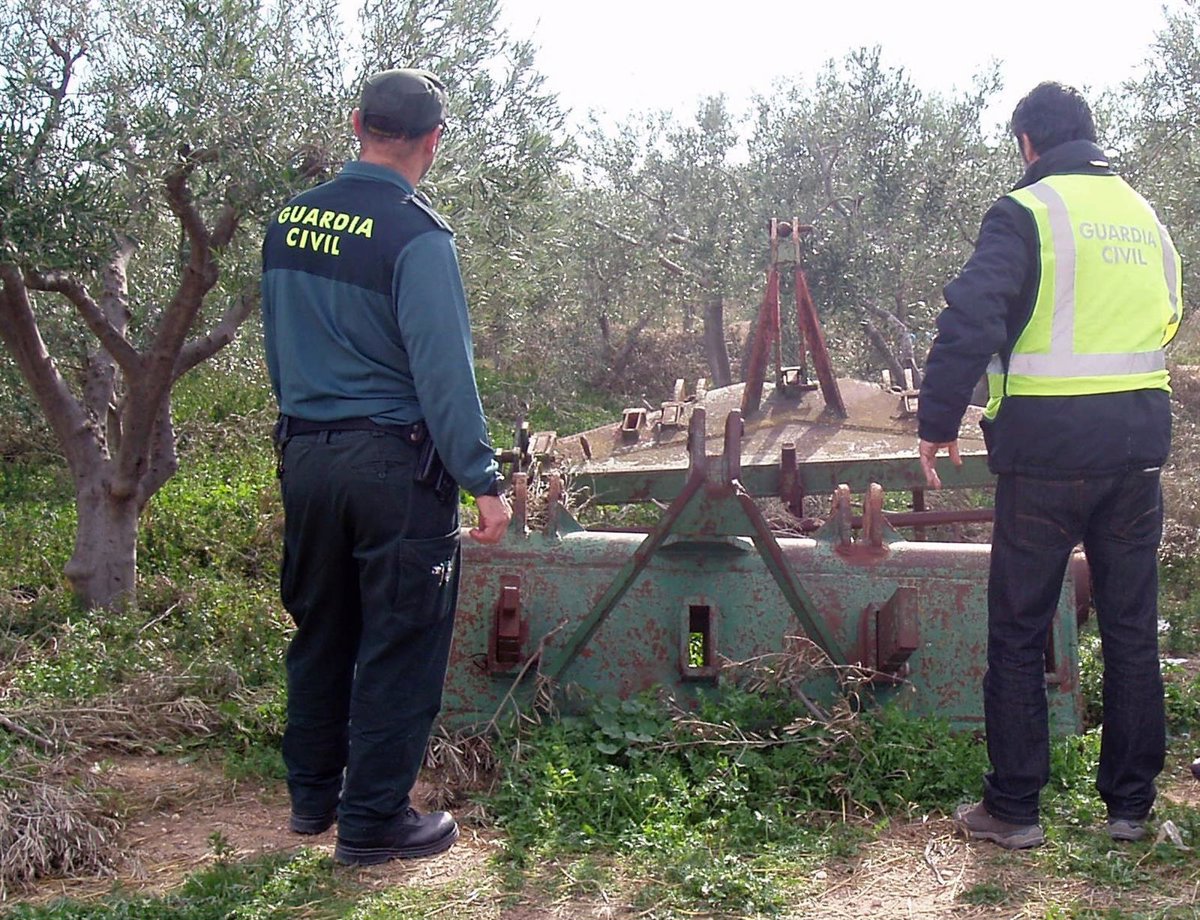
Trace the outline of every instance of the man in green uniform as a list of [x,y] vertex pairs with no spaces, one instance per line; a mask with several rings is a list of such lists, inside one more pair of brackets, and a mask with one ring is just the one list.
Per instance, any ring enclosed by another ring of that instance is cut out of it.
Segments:
[[292,806],[291,828],[298,833],[320,833],[338,820],[337,860],[361,865],[438,853],[452,845],[459,831],[448,812],[418,813],[409,800],[441,697],[454,620],[459,573],[458,487],[474,495],[480,519],[470,536],[486,544],[502,538],[510,519],[476,387],[466,300],[450,228],[414,191],[434,161],[445,128],[446,92],[435,76],[420,70],[391,70],[369,77],[350,119],[362,153],[333,180],[296,197],[271,220],[263,244],[262,306],[267,364],[281,414],[277,440],[285,518],[281,595],[297,627],[287,655],[288,719],[283,746]]
[[1018,186],[988,209],[972,258],[946,291],[919,398],[919,453],[930,487],[941,486],[933,458],[945,448],[958,463],[958,430],[972,390],[986,368],[991,394],[982,425],[997,486],[988,597],[988,664],[983,686],[990,771],[984,778],[983,801],[960,808],[954,817],[966,834],[1010,848],[1034,847],[1045,840],[1039,821],[1039,795],[1050,774],[1044,651],[1069,557],[1081,541],[1090,565],[1104,660],[1103,731],[1097,787],[1108,809],[1108,833],[1116,840],[1142,838],[1165,753],[1164,703],[1157,644],[1157,554],[1162,528],[1160,469],[1168,454],[1171,431],[1170,391],[1163,349],[1178,328],[1181,306],[1179,258],[1170,237],[1149,204],[1112,171],[1099,147],[1090,108],[1075,89],[1044,82],[1020,101],[1010,123],[1027,169]]

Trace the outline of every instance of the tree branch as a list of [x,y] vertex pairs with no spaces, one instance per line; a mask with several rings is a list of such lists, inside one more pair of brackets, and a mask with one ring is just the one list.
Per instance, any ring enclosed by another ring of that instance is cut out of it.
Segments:
[[154,441],[151,447],[149,462],[139,480],[137,490],[137,501],[139,510],[144,508],[150,499],[178,470],[178,459],[175,441],[175,434],[169,408],[169,401],[165,401],[163,406],[155,421],[154,432]]
[[141,374],[130,382],[129,395],[123,417],[124,429],[112,491],[115,497],[127,497],[146,491],[139,481],[147,471],[147,456],[162,413],[167,412],[170,388],[175,379],[175,369],[187,336],[208,292],[216,283],[219,273],[212,251],[213,239],[194,202],[187,180],[198,165],[216,159],[215,151],[191,151],[186,145],[179,151],[183,161],[164,179],[164,190],[169,206],[178,219],[189,244],[189,257],[182,269],[175,294],[165,309],[153,342],[143,361]]
[[41,82],[40,87],[50,98],[50,105],[35,137],[24,157],[24,168],[27,173],[38,160],[51,135],[60,126],[61,108],[72,78],[74,65],[87,53],[87,43],[81,43],[79,50],[73,53],[66,50],[52,37],[48,37],[47,41],[52,51],[63,63],[62,72],[58,85]]
[[210,241],[211,248],[219,250],[229,245],[239,226],[241,214],[240,210],[231,203],[227,202],[223,207],[214,226]]
[[[597,228],[603,230],[622,242],[637,248],[646,248],[650,245],[650,241],[638,238],[614,227],[595,217],[591,217],[591,222]],[[663,253],[657,249],[652,253],[656,262],[673,274],[679,277],[685,277],[703,284],[701,276],[672,260]],[[676,234],[669,234],[668,238],[678,242],[691,242]]]
[[870,320],[863,320],[861,325],[867,338],[885,361],[893,380],[899,385],[903,385],[904,377],[903,368],[901,363],[894,353],[886,338],[875,326]]
[[[29,272],[25,273],[25,283],[31,289],[58,293],[67,298],[76,308],[89,328],[97,337],[106,351],[111,355],[128,377],[134,375],[140,370],[142,358],[125,337],[111,322],[80,281],[70,274],[60,271],[43,272]],[[119,252],[105,272],[123,271],[132,249],[127,252]]]
[[[875,304],[868,303],[863,306],[865,310],[883,319],[891,328],[898,341],[898,348],[894,349],[882,343],[886,341],[881,331],[868,322],[864,323],[868,336],[880,351],[902,367],[916,367],[915,357],[913,351],[913,337],[907,324],[894,313]],[[902,374],[898,379],[903,380]]]
[[75,474],[84,469],[88,461],[100,459],[101,447],[95,430],[89,426],[87,414],[62,377],[40,334],[23,274],[19,267],[11,263],[0,263],[0,337],[12,355],[65,452],[68,463]]
[[613,357],[611,371],[614,379],[619,378],[624,371],[630,359],[641,333],[654,314],[654,310],[648,309],[643,311],[635,323],[625,332],[624,341]]
[[842,202],[844,196],[835,195],[833,176],[835,166],[842,149],[839,145],[833,147],[832,157],[828,156],[813,136],[809,135],[805,138],[807,145],[818,165],[822,178],[823,187],[826,193],[827,203],[822,207],[821,211],[831,207],[838,211],[844,218],[849,219],[852,215]]
[[260,301],[257,284],[245,290],[230,306],[219,321],[205,337],[192,340],[181,351],[175,365],[174,380],[177,380],[190,370],[210,357],[233,340],[237,331]]

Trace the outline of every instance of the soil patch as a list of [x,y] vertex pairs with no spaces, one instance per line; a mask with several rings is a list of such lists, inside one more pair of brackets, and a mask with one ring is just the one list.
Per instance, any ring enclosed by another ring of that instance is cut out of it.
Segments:
[[[88,898],[108,893],[117,879],[125,890],[157,895],[178,887],[189,874],[212,864],[219,853],[236,860],[309,846],[332,854],[336,830],[309,837],[294,835],[287,827],[289,808],[283,787],[233,782],[211,765],[166,757],[118,756],[96,764],[106,784],[116,790],[125,828],[116,844],[125,855],[109,878],[46,880],[18,900],[37,903],[59,897]],[[1083,904],[1101,911],[1117,905],[1117,894],[1076,879],[1047,878],[1034,853],[1007,853],[991,845],[960,839],[949,820],[939,818],[894,825],[853,858],[832,863],[814,875],[815,893],[791,906],[788,917],[830,920],[852,917],[981,920],[1042,915],[1064,904]],[[346,869],[366,888],[379,891],[401,886],[439,888],[470,879],[475,893],[461,904],[455,915],[472,920],[558,920],[562,918],[630,918],[640,915],[619,895],[551,900],[528,890],[518,903],[505,902],[497,893],[489,858],[497,851],[499,833],[466,826],[457,846],[435,859],[394,862],[361,869]],[[1182,764],[1161,783],[1164,799],[1200,808],[1200,785]],[[440,794],[430,783],[420,782],[413,797],[418,807],[428,807]]]
[[[117,878],[125,890],[157,895],[178,887],[189,874],[213,864],[219,853],[227,859],[240,860],[277,852],[291,852],[305,846],[332,853],[336,837],[335,827],[320,835],[300,836],[287,828],[290,811],[285,789],[258,784],[233,782],[215,766],[167,757],[122,755],[99,761],[94,769],[102,773],[105,784],[116,791],[124,829],[115,843],[123,854],[112,878],[44,880],[18,900],[40,903],[58,897],[89,898],[108,892]],[[362,883],[378,889],[410,883],[443,884],[462,874],[482,870],[496,846],[494,834],[464,827],[458,844],[436,860],[397,861],[354,871]],[[436,791],[426,782],[418,782],[413,798],[418,808],[427,808]]]

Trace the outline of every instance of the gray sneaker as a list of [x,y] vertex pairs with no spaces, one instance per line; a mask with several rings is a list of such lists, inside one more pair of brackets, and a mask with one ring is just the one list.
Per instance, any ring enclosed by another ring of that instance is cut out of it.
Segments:
[[1107,824],[1107,832],[1113,841],[1124,841],[1135,842],[1144,838],[1148,832],[1144,821],[1138,821],[1120,818],[1109,818]]
[[1041,826],[1037,824],[1025,825],[1006,822],[992,816],[981,802],[960,805],[954,814],[954,822],[969,838],[987,840],[1007,849],[1024,849],[1043,845],[1045,838]]

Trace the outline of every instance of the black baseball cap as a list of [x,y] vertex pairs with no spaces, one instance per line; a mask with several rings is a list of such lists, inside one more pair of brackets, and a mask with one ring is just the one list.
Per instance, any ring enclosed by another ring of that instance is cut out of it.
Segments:
[[447,96],[444,84],[430,72],[418,69],[392,69],[369,76],[363,85],[359,107],[363,125],[373,133],[391,137],[415,138],[426,134],[445,119]]

